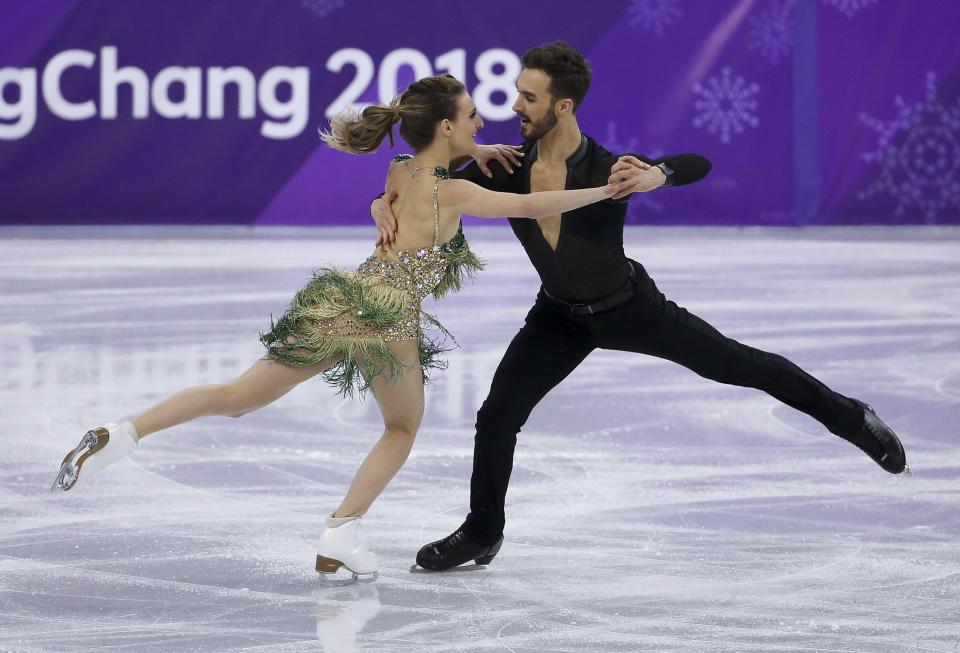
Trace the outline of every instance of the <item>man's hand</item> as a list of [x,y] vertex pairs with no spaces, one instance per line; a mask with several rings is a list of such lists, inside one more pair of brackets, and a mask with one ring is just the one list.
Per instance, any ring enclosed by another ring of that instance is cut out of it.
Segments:
[[630,182],[629,188],[610,199],[620,199],[632,193],[639,192],[648,192],[662,186],[666,181],[666,176],[661,169],[647,164],[632,156],[621,156],[611,168],[611,174],[608,180],[608,184],[615,184],[626,181]]
[[473,158],[477,163],[479,168],[483,174],[489,178],[493,178],[493,174],[489,168],[490,161],[497,160],[508,173],[513,174],[513,167],[519,168],[521,164],[521,159],[524,155],[520,146],[500,145],[482,145],[478,144],[473,154]]
[[376,224],[377,230],[377,237],[375,245],[378,247],[389,245],[395,242],[398,225],[397,220],[390,206],[397,196],[396,190],[388,190],[384,196],[373,201],[370,208],[372,216]]

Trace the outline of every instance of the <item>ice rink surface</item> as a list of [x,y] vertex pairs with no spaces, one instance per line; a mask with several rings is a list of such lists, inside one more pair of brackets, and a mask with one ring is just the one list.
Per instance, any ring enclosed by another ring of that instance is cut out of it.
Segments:
[[425,422],[409,461],[363,522],[364,537],[381,558],[381,578],[371,585],[325,588],[312,569],[324,513],[334,508],[381,427],[374,402],[345,401],[315,378],[274,404],[240,419],[207,418],[146,438],[135,455],[68,495],[47,493],[62,457],[88,428],[128,415],[186,385],[228,380],[262,355],[258,337],[317,265],[356,266],[370,251],[369,230],[0,230],[0,407],[0,651],[523,651],[862,651],[960,651],[960,231],[947,229],[630,229],[626,252],[643,263],[665,294],[737,340],[785,355],[841,393],[867,400],[902,437],[914,477],[893,477],[814,421],[757,391],[714,384],[672,364],[634,354],[597,351],[537,408],[520,437],[508,501],[505,545],[491,566],[438,574],[410,571],[417,548],[456,529],[467,511],[474,419],[500,357],[538,291],[537,277],[510,231],[468,225],[467,233],[490,268],[463,292],[434,306],[461,346],[428,390]]

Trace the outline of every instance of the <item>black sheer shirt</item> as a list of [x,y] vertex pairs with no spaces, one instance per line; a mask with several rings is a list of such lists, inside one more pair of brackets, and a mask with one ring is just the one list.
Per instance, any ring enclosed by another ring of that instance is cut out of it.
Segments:
[[[605,200],[562,214],[556,251],[547,242],[536,220],[515,218],[509,220],[513,230],[540,276],[544,289],[553,296],[575,303],[588,302],[613,294],[625,286],[629,279],[629,266],[623,247],[623,232],[629,197],[618,200]],[[580,146],[566,161],[567,168],[566,189],[579,189],[605,185],[618,156],[611,153],[584,134]],[[525,155],[519,168],[511,175],[496,163],[489,165],[494,178],[485,177],[474,161],[451,176],[471,181],[489,189],[502,192],[530,193],[530,170],[537,157],[537,140],[526,140],[522,146]],[[682,185],[702,179],[710,171],[710,161],[696,154],[682,154],[654,159],[638,154],[628,153],[653,166],[664,162],[672,171],[667,180],[667,185]]]

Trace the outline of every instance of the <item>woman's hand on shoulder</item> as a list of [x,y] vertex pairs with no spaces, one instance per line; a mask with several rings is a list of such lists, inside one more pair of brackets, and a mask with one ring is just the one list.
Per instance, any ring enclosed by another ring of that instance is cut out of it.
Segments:
[[478,144],[473,154],[473,158],[484,175],[489,178],[493,178],[493,173],[489,168],[489,164],[493,161],[497,161],[508,173],[513,174],[515,168],[520,168],[524,155],[521,146],[514,146],[501,144],[485,145]]

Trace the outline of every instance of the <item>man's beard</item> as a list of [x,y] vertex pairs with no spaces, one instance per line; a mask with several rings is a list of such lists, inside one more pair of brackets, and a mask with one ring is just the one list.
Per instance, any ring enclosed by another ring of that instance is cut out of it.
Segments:
[[551,108],[544,117],[539,121],[530,120],[529,125],[529,132],[525,137],[536,140],[541,138],[556,126],[558,122],[555,112]]

